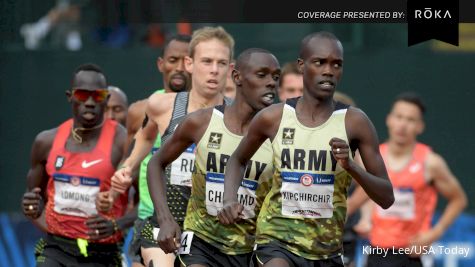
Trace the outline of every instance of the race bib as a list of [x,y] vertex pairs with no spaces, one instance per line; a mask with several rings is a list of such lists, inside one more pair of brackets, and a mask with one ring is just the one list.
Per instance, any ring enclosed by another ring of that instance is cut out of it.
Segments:
[[385,210],[378,206],[377,208],[380,216],[384,218],[396,218],[404,220],[413,220],[415,217],[415,203],[414,192],[412,188],[394,188],[394,196],[395,200],[392,206]]
[[[223,208],[224,186],[224,175],[217,173],[206,173],[206,206],[208,214],[213,216],[217,216],[218,211]],[[255,218],[256,194],[256,190],[258,186],[258,182],[253,180],[244,179],[241,185],[238,190],[238,200],[244,207],[243,213],[244,219]]]
[[281,172],[282,180],[281,192],[282,198],[282,215],[292,217],[315,218],[331,218],[333,215],[334,174],[314,174],[291,172]]
[[194,168],[195,156],[194,149],[195,151],[195,143],[193,145],[186,149],[186,151],[181,154],[176,160],[172,162],[171,166],[171,170],[170,179],[171,184],[192,187],[192,181],[191,179]]
[[[188,231],[186,231],[181,234],[181,236],[180,247],[178,251],[178,254],[189,254],[191,249],[191,243],[193,239],[194,235],[194,232]],[[154,240],[157,240],[160,229],[161,228],[154,227],[153,230],[153,236]]]
[[97,194],[99,193],[100,187],[100,180],[97,178],[93,178],[61,174],[53,174],[55,192],[54,197],[54,211],[61,214],[83,217],[88,217],[97,213],[95,202]]

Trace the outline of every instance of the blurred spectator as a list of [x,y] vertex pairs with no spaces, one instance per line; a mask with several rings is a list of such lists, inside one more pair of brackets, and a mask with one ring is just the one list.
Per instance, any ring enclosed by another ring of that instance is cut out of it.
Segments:
[[279,95],[280,101],[284,102],[286,99],[301,96],[303,93],[303,78],[302,74],[299,69],[297,62],[290,62],[286,63],[282,69],[282,72],[280,80],[280,84],[278,93]]
[[131,18],[129,5],[130,7],[136,1],[118,0],[112,1],[94,1],[95,6],[97,9],[97,27],[94,32],[94,39],[99,42],[113,48],[118,48],[123,47],[128,44],[131,38],[130,20]]
[[80,50],[82,46],[81,33],[80,35],[79,23],[81,15],[81,7],[85,5],[89,0],[57,0],[56,5],[44,16],[34,23],[28,23],[21,26],[20,33],[24,39],[25,48],[29,50],[37,50],[41,45],[42,41],[50,32],[54,30],[54,33],[52,37],[52,45],[64,46],[67,50],[75,51]]
[[130,13],[129,23],[138,23],[147,25],[145,36],[143,37],[143,41],[152,47],[159,47],[163,46],[166,40],[178,34],[183,35],[191,35],[192,31],[192,28],[190,23],[185,22],[185,15],[183,10],[184,4],[179,1],[165,1],[161,0],[157,1],[149,0],[142,0],[138,1],[130,1],[128,9]]

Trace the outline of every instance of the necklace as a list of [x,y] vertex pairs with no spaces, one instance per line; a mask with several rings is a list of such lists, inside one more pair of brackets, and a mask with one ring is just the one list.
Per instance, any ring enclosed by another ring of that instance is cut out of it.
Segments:
[[72,127],[71,131],[73,139],[77,142],[80,143],[82,143],[83,140],[82,137],[76,132],[81,131],[88,131],[96,129],[102,127],[104,123],[104,119],[100,124],[95,126],[91,128],[86,128],[80,127],[76,128]]

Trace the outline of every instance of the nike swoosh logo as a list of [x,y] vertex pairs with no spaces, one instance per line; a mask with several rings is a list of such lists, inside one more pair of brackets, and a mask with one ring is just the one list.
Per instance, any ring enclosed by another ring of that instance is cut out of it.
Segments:
[[86,162],[85,160],[83,161],[81,166],[83,167],[81,168],[88,168],[96,164],[101,162],[104,159],[97,159],[99,160],[89,161],[91,162]]
[[417,164],[412,164],[414,165],[410,166],[409,170],[411,173],[415,173],[421,169],[421,165],[419,163],[415,163]]

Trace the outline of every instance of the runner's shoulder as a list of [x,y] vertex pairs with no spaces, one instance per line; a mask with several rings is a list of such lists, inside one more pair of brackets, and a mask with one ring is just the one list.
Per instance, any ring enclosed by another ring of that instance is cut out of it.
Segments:
[[151,116],[152,117],[157,116],[161,116],[160,115],[170,111],[173,108],[175,100],[177,94],[175,93],[168,93],[164,94],[158,93],[154,93],[148,98],[146,110],[147,115]]
[[58,130],[58,128],[52,128],[54,129],[50,129],[42,131],[36,136],[33,145],[35,151],[42,151],[46,153],[50,150],[52,146]]
[[213,112],[214,108],[210,107],[212,108],[206,108],[195,111],[189,114],[186,119],[185,118],[187,124],[196,128],[200,127],[204,125],[208,125],[208,124],[211,119]]
[[283,109],[285,104],[283,103],[277,103],[265,108],[257,113],[255,120],[265,124],[265,125],[262,126],[269,126],[274,124],[275,123],[280,123],[281,117],[282,119]]
[[147,105],[147,99],[141,99],[131,104],[128,109],[128,118],[143,117],[143,115],[145,112]]

